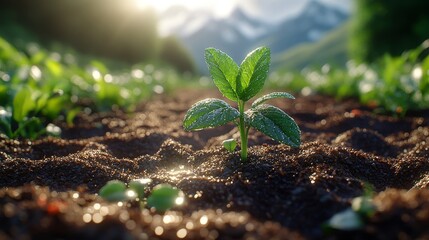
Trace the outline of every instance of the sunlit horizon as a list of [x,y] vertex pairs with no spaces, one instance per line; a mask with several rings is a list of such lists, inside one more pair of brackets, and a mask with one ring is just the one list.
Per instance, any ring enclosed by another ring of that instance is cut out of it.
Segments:
[[212,16],[221,18],[229,16],[232,11],[237,8],[240,8],[252,16],[266,22],[274,23],[284,19],[285,18],[290,17],[297,13],[310,2],[314,1],[323,2],[323,3],[334,6],[345,11],[350,11],[352,4],[352,0],[268,0],[264,1],[256,0],[207,0],[203,1],[197,0],[130,0],[135,2],[135,4],[138,9],[151,8],[155,10],[159,13],[163,13],[170,8],[176,6],[183,7],[191,11],[199,10],[203,10],[211,14]]
[[335,6],[346,11],[349,10],[352,0],[268,0],[264,1],[254,0],[207,0],[203,1],[197,0],[132,0],[136,6],[140,10],[148,8],[154,9],[160,16],[158,29],[161,36],[167,36],[171,34],[174,29],[179,27],[189,20],[182,12],[163,14],[172,7],[181,7],[186,9],[190,12],[200,11],[202,14],[197,15],[197,19],[193,19],[187,23],[186,30],[181,31],[184,33],[195,30],[197,28],[211,17],[218,18],[228,18],[234,10],[238,8],[242,10],[250,16],[263,22],[271,24],[276,24],[299,13],[305,6],[313,1],[317,1]]
[[237,5],[236,1],[226,0],[208,0],[204,1],[196,0],[185,0],[187,1],[179,0],[134,0],[138,8],[142,9],[150,7],[154,9],[159,12],[163,12],[174,6],[179,6],[184,7],[190,10],[203,9],[212,11],[215,15],[220,17],[227,16],[233,8]]

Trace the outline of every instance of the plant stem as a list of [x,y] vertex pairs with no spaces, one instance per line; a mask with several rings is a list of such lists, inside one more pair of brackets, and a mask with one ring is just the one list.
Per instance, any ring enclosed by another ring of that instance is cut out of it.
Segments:
[[245,125],[244,116],[244,101],[239,101],[238,106],[240,114],[239,122],[239,126],[241,142],[241,159],[243,162],[247,160],[248,134],[248,132]]

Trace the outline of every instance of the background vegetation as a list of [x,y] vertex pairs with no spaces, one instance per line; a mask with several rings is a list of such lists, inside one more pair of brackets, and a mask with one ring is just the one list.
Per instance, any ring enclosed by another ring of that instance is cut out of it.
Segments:
[[[157,18],[153,11],[131,9],[131,0],[122,1],[108,0],[64,0],[60,1],[46,0],[16,0],[4,2],[0,11],[0,133],[10,137],[35,138],[44,134],[58,134],[60,129],[51,123],[63,122],[71,126],[78,114],[121,109],[129,112],[153,94],[165,93],[180,86],[194,86],[207,82],[204,76],[199,80],[186,73],[195,72],[194,62],[179,40],[174,37],[162,38],[158,36],[156,24]],[[425,10],[429,8],[427,1],[417,1],[357,0],[358,7],[354,18],[329,34],[319,42],[300,46],[273,59],[271,74],[267,82],[269,86],[278,90],[292,90],[305,96],[316,93],[332,95],[338,98],[354,97],[379,112],[403,116],[410,111],[429,108],[429,42],[424,40],[429,37],[429,20]],[[352,60],[348,60],[347,51],[348,42],[351,46]]]
[[429,9],[429,1],[419,0],[356,0],[356,9],[352,31],[351,43],[351,55],[355,60],[362,61],[375,61],[386,53],[396,56],[401,55],[403,51],[415,48],[422,42],[429,38],[429,15],[427,9]]

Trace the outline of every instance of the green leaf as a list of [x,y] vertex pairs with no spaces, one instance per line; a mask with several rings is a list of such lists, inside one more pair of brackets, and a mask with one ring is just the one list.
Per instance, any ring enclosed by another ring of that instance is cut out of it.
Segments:
[[78,113],[79,114],[81,112],[80,108],[76,108],[69,110],[66,115],[66,122],[68,126],[72,127],[74,124],[74,120]]
[[363,196],[359,197],[357,197],[352,200],[352,209],[356,212],[362,216],[370,217],[371,216],[376,212],[376,207],[373,203],[372,198]]
[[279,108],[267,104],[263,104],[256,107],[246,111],[249,120],[249,124],[253,127],[258,130],[277,141],[289,145],[293,147],[300,147],[300,131],[297,125],[293,119]]
[[159,212],[164,212],[169,209],[177,205],[179,205],[183,204],[184,200],[184,194],[181,190],[171,186],[172,185],[166,184],[160,184],[156,186],[155,186],[152,191],[150,196],[148,197],[147,202],[148,206],[152,208],[153,207]]
[[17,92],[13,100],[13,118],[18,122],[19,122],[23,121],[26,116],[36,107],[36,105],[32,98],[32,93],[30,89],[26,87],[23,88]]
[[236,91],[240,100],[247,101],[258,93],[262,89],[268,74],[270,62],[270,52],[269,48],[264,47],[260,47],[249,53],[240,66],[236,84],[237,84]]
[[50,97],[50,94],[46,93],[42,93],[40,97],[37,98],[36,103],[35,110],[38,111],[42,110],[46,105]]
[[45,65],[46,67],[52,75],[56,77],[60,77],[63,73],[63,70],[61,64],[51,59],[47,59],[45,62]]
[[212,98],[208,98],[200,101],[194,104],[187,112],[183,122],[184,128],[186,131],[193,130],[197,130],[219,126],[223,125],[239,117],[240,114],[237,109],[233,108],[224,101],[217,99]]
[[235,149],[237,145],[237,141],[234,139],[227,139],[228,140],[224,140],[222,143],[225,149],[226,149],[230,152],[233,152]]
[[58,117],[63,109],[64,105],[64,98],[62,97],[53,97],[55,98],[50,98],[46,103],[45,107],[42,110],[43,115],[49,119],[54,119]]
[[251,107],[253,108],[263,103],[268,100],[275,98],[283,98],[296,99],[291,94],[284,92],[275,92],[268,94],[261,97],[257,99],[253,102]]
[[8,101],[9,96],[8,95],[9,87],[6,85],[2,85],[1,81],[0,84],[0,101],[4,107],[3,103],[4,104],[10,101]]
[[126,186],[124,182],[117,180],[112,180],[108,182],[100,189],[99,194],[100,196],[108,201],[114,202],[117,201],[121,201],[125,199]]
[[145,189],[147,186],[149,182],[147,180],[149,179],[135,179],[131,181],[130,181],[128,185],[130,189],[137,193],[137,195],[139,199],[143,199],[144,197]]
[[12,138],[13,136],[12,128],[11,123],[11,117],[10,113],[0,107],[0,133],[2,133],[6,135],[7,137]]
[[26,118],[22,121],[18,123],[18,127],[15,131],[14,133],[14,137],[20,136],[25,138],[34,139],[45,133],[45,130],[42,123],[40,119],[36,117],[32,117],[30,118]]
[[219,50],[212,48],[207,48],[205,51],[205,59],[208,66],[209,71],[212,77],[215,84],[221,93],[226,97],[231,100],[236,101],[238,100],[236,90],[236,81],[239,69],[238,65],[234,62],[232,58],[225,53]]

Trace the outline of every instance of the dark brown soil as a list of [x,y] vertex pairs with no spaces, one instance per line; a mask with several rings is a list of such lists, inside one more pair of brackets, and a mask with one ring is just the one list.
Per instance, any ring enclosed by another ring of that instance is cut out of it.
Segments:
[[[239,152],[229,153],[221,147],[221,141],[232,137],[239,139],[236,128],[232,125],[196,132],[185,132],[182,127],[183,114],[195,102],[206,97],[219,97],[216,93],[204,91],[185,91],[174,97],[159,96],[142,106],[133,115],[116,112],[79,116],[74,127],[64,129],[62,139],[46,138],[35,141],[0,139],[0,239],[175,239],[182,236],[188,239],[413,239],[429,239],[429,116],[429,111],[415,112],[404,118],[376,115],[352,100],[338,102],[331,98],[320,96],[299,97],[295,100],[279,100],[272,103],[286,111],[296,120],[302,131],[302,146],[296,149],[277,143],[256,131],[250,133],[248,162],[242,163],[239,158]],[[169,183],[183,190],[187,197],[186,205],[160,215],[149,210],[141,210],[135,202],[124,206],[105,202],[95,194],[108,180],[117,179],[127,182],[135,178],[151,178],[153,186],[159,183]],[[364,184],[372,184],[375,189],[374,203],[377,208],[376,214],[367,220],[364,229],[352,231],[324,231],[322,225],[333,215],[349,207],[352,199],[363,194]]]

